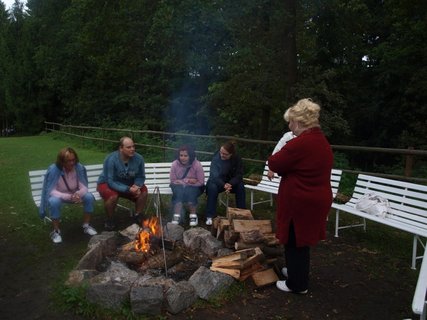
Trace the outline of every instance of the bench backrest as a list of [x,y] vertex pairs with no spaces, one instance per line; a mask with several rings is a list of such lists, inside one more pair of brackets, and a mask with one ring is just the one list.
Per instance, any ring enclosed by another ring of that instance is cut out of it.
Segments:
[[[159,187],[160,194],[171,194],[172,192],[169,186],[170,182],[169,175],[171,166],[171,162],[167,162],[163,163],[145,163],[146,179],[146,184],[149,194],[154,191],[155,187]],[[47,169],[42,170],[29,171],[29,175],[32,197],[37,207],[39,207],[41,198],[42,186],[46,170]],[[96,190],[98,177],[102,172],[103,168],[103,164],[96,164],[94,165],[86,165],[88,180],[88,189],[94,196],[96,200],[102,199]],[[209,177],[210,167],[210,161],[201,162],[205,175],[205,184]]]
[[[266,189],[275,189],[277,195],[277,190],[278,190],[281,179],[282,178],[275,173],[274,175],[274,179],[272,179],[272,181],[269,180],[267,175],[269,170],[268,165],[266,164],[263,171],[262,178],[258,186],[266,187]],[[330,179],[333,196],[334,199],[338,190],[338,189],[342,174],[342,170],[336,169],[332,169],[331,176],[331,181]]]
[[360,197],[367,193],[372,192],[389,200],[390,207],[388,219],[391,219],[404,222],[416,228],[427,229],[427,186],[423,185],[367,175],[363,174],[359,174],[356,183],[352,197],[347,204],[354,206]]

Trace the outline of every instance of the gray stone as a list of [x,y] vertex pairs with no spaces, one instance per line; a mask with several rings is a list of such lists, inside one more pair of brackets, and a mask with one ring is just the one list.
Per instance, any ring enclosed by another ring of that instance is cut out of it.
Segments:
[[219,249],[222,248],[222,242],[213,237],[209,231],[200,227],[196,227],[198,228],[193,228],[188,230],[184,232],[183,236],[184,244],[192,250],[199,250],[211,257],[215,256]]
[[99,274],[100,273],[96,270],[72,270],[69,274],[69,276],[65,284],[68,286],[76,286],[80,285],[83,281],[90,279]]
[[135,239],[137,235],[141,229],[139,225],[135,223],[134,224],[119,232],[122,236],[126,237],[131,241],[135,240]]
[[96,268],[101,262],[104,256],[103,251],[103,246],[101,242],[92,245],[88,251],[86,253],[80,260],[78,264],[75,269],[77,270],[92,269],[96,269]]
[[157,315],[161,314],[161,311],[163,303],[163,287],[158,285],[151,286],[133,287],[130,292],[130,298],[131,308],[134,313],[138,314]]
[[168,222],[164,228],[162,229],[164,230],[163,233],[165,238],[169,240],[175,241],[179,241],[183,240],[183,237],[184,229],[181,225],[175,224]]
[[100,234],[91,237],[89,241],[88,246],[90,248],[98,243],[102,243],[103,253],[105,255],[109,255],[115,253],[115,252],[117,248],[117,244],[118,238],[116,232],[112,231],[108,232],[105,231]]
[[220,248],[217,253],[217,257],[221,257],[229,255],[235,252],[234,250],[227,248]]
[[190,284],[194,287],[198,296],[203,299],[207,300],[222,291],[226,289],[234,282],[234,278],[226,274],[218,272],[214,272],[203,266],[201,266],[189,279]]
[[100,283],[92,284],[87,288],[86,296],[89,302],[97,304],[105,308],[115,309],[119,309],[125,301],[129,299],[130,286],[122,285],[123,284],[107,282],[109,283]]
[[166,308],[171,314],[176,314],[189,307],[197,300],[197,295],[194,287],[187,281],[182,281],[171,287],[167,291],[165,295]]
[[96,276],[89,281],[94,284],[97,283],[115,283],[123,285],[130,286],[138,279],[139,275],[136,271],[131,270],[123,264],[119,262],[112,262],[110,266],[107,271]]

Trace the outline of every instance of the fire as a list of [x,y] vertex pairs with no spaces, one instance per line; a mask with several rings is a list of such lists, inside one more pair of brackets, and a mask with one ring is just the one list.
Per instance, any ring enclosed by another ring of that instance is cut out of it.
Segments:
[[144,220],[142,224],[142,230],[138,233],[134,248],[137,251],[148,252],[150,249],[150,238],[156,236],[160,236],[160,227],[159,222],[157,217],[151,217],[151,218]]

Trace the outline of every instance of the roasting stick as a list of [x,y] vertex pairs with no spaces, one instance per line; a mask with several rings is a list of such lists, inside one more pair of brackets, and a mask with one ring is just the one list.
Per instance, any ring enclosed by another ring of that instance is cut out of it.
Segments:
[[155,194],[154,206],[156,210],[156,215],[159,222],[160,223],[161,233],[162,248],[164,260],[165,268],[165,276],[168,277],[167,263],[166,258],[165,248],[164,241],[163,229],[161,211],[161,206],[160,199],[161,201],[160,195],[160,191],[158,186],[156,186],[153,193]]

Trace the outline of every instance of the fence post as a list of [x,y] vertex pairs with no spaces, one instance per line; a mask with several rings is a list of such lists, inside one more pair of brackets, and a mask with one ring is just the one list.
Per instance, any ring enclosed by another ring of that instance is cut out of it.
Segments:
[[[409,154],[404,158],[406,158],[405,163],[405,171],[404,173],[405,177],[411,177],[412,175],[413,164],[414,160],[414,156],[410,154]],[[412,150],[415,148],[411,147],[408,147],[408,150]]]

